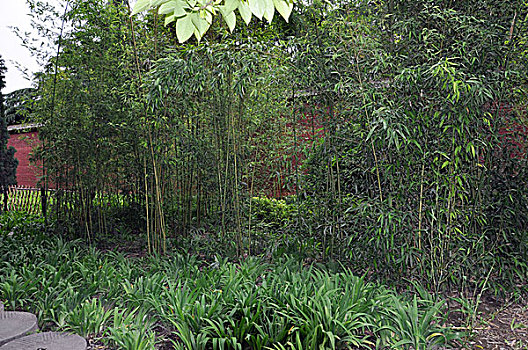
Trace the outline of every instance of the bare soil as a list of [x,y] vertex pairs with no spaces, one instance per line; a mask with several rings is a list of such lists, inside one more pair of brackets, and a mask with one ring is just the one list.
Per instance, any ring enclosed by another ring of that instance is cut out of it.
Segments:
[[502,302],[492,297],[484,297],[477,309],[477,315],[472,328],[467,326],[471,321],[463,317],[462,313],[454,311],[449,319],[454,328],[469,333],[469,337],[458,349],[508,350],[512,349],[515,350],[528,349],[528,304],[526,301],[510,302]]

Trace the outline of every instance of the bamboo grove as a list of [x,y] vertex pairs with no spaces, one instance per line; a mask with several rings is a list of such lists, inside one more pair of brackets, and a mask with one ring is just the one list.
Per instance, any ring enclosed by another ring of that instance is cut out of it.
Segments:
[[[237,27],[231,35],[219,18],[200,42],[177,43],[174,24],[163,26],[163,18],[153,12],[131,18],[126,2],[87,1],[73,0],[64,14],[55,14],[64,27],[60,46],[38,78],[39,96],[35,103],[35,118],[40,119],[42,147],[34,153],[44,166],[42,184],[56,190],[49,202],[48,216],[61,224],[57,226],[91,240],[129,230],[145,241],[149,252],[162,252],[189,239],[198,249],[212,241],[243,254],[303,253],[322,260],[335,260],[383,279],[419,278],[434,289],[485,284],[492,278],[498,288],[517,283],[528,270],[527,122],[526,118],[527,2],[397,0],[326,3],[322,1],[296,3],[288,24],[280,18],[269,24],[257,21]],[[56,41],[59,24],[51,34]]]

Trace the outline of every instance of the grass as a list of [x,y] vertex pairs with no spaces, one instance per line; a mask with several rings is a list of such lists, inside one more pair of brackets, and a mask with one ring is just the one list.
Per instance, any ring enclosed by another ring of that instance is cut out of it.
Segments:
[[443,303],[427,296],[403,296],[390,289],[368,282],[346,270],[335,272],[311,265],[306,266],[295,259],[285,257],[274,264],[252,257],[236,264],[220,257],[208,260],[178,254],[133,258],[114,252],[104,254],[77,241],[69,242],[45,234],[45,228],[39,220],[26,220],[26,224],[19,224],[0,231],[0,255],[4,257],[0,264],[0,297],[7,309],[27,310],[37,314],[41,329],[72,331],[110,348],[129,349],[153,349],[163,343],[165,348],[188,349],[429,349],[434,345],[447,344],[458,335],[441,326]]

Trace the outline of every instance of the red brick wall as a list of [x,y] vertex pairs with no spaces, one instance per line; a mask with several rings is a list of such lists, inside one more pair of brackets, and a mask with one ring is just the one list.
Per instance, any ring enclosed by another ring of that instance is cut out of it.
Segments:
[[37,130],[32,132],[20,133],[12,133],[8,142],[8,147],[13,146],[17,151],[15,155],[19,162],[17,170],[17,181],[19,186],[36,187],[38,178],[42,172],[38,167],[30,163],[30,159],[32,148],[35,144],[39,142],[38,138],[38,134]]

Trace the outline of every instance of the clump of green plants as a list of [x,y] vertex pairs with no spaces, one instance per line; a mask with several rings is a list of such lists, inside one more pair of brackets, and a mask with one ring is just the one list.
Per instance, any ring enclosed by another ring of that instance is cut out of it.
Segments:
[[1,231],[0,255],[7,257],[0,262],[0,298],[9,309],[22,309],[37,313],[42,330],[54,329],[72,331],[109,346],[133,350],[154,349],[158,343],[178,349],[323,349],[366,348],[427,349],[436,344],[447,345],[460,336],[440,324],[444,302],[421,296],[407,297],[356,276],[349,270],[331,271],[321,266],[304,265],[297,259],[285,257],[272,264],[257,258],[249,258],[237,263],[222,258],[206,261],[190,256],[174,253],[168,256],[152,256],[131,259],[120,253],[103,254],[95,249],[83,247],[80,241],[69,242],[42,234],[33,234],[22,240],[9,236],[6,231]]
[[297,208],[291,200],[262,197],[251,197],[251,205],[252,219],[255,225],[260,228],[269,228],[278,229],[290,223],[295,217],[297,213]]
[[[23,212],[16,212],[10,211],[0,215],[0,230],[7,232],[10,236],[16,233],[24,233],[22,234],[41,232],[46,229],[44,226],[44,219],[36,215],[30,214]],[[23,228],[22,232],[21,232],[20,228]]]

